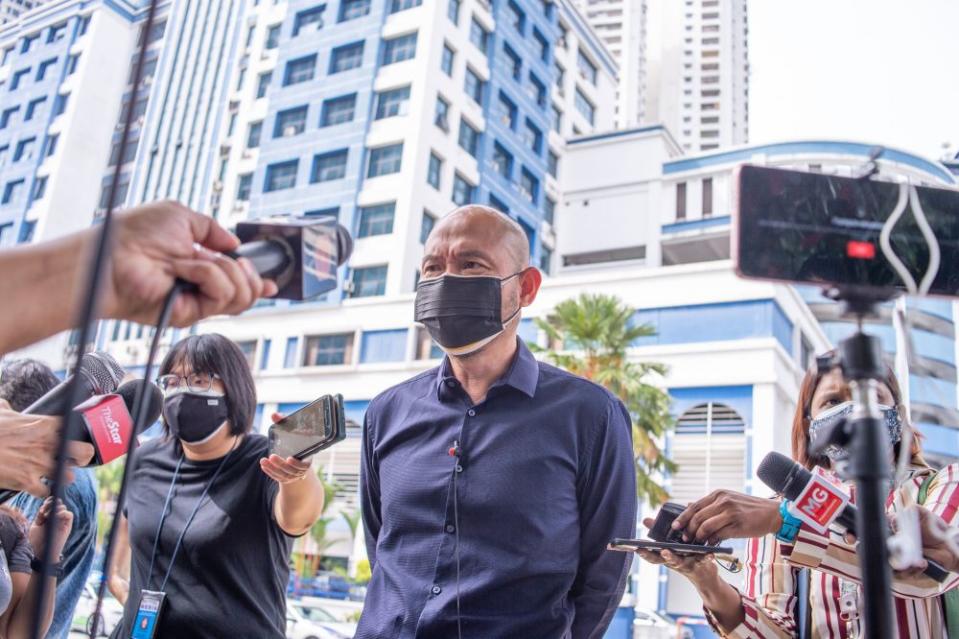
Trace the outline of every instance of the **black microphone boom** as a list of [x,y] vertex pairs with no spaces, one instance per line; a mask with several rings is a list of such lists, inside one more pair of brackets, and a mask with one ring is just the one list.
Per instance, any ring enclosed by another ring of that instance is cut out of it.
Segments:
[[[757,468],[756,474],[768,487],[788,500],[793,501],[798,498],[810,481],[814,480],[812,474],[790,458],[780,453],[770,451]],[[856,534],[857,530],[856,518],[858,509],[852,503],[846,503],[834,521],[851,533]],[[927,558],[927,566],[923,572],[931,578],[941,583],[948,577],[949,573],[943,566]]]

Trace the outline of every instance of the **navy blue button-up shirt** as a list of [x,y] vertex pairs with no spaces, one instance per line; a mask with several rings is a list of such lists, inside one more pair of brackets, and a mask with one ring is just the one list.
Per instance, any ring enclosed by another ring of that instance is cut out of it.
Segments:
[[451,372],[449,361],[385,392],[371,402],[366,415],[361,471],[363,518],[372,574],[356,638],[457,638],[459,622],[463,638],[601,638],[621,599],[632,555],[605,550],[609,539],[635,535],[636,485],[629,416],[622,402],[602,387],[536,360],[522,342],[507,374],[490,389],[484,402],[474,405]]

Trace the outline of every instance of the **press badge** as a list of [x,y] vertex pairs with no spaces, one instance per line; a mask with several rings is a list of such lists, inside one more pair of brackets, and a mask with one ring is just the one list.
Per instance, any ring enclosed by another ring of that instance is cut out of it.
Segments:
[[163,610],[166,596],[164,592],[143,590],[131,632],[130,639],[154,639],[160,616]]

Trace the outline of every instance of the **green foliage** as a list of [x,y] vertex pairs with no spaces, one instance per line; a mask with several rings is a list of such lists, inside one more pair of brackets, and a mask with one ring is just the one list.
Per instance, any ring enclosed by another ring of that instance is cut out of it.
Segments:
[[636,463],[638,495],[656,506],[668,498],[666,491],[652,480],[651,475],[661,471],[674,472],[677,466],[664,457],[655,440],[674,426],[670,411],[670,398],[666,392],[651,382],[651,378],[663,378],[668,370],[662,363],[636,362],[628,360],[628,349],[640,338],[654,335],[655,331],[648,325],[633,325],[632,320],[634,310],[615,296],[585,293],[576,298],[563,301],[544,319],[537,319],[536,324],[546,333],[553,348],[546,350],[530,344],[532,351],[545,354],[551,363],[603,386],[622,400],[632,419],[634,458]]
[[371,578],[371,567],[368,559],[363,559],[358,562],[356,568],[356,575],[354,579],[354,582],[361,585],[367,584]]

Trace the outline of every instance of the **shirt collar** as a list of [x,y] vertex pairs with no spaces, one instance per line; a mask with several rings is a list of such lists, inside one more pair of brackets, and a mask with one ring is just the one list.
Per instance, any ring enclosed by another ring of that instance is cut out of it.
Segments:
[[[494,383],[491,389],[501,386],[510,386],[533,399],[538,384],[539,366],[537,361],[521,339],[517,337],[518,347],[512,363],[510,367],[501,379]],[[442,401],[444,397],[444,392],[457,387],[461,384],[453,374],[448,355],[437,370],[437,398]]]

